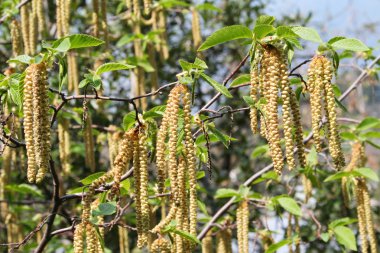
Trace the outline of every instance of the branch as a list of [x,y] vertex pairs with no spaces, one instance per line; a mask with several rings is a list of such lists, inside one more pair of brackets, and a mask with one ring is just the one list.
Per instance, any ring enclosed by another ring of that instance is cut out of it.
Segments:
[[[24,0],[20,2],[20,3],[16,5],[16,8],[20,9],[21,7],[28,3],[32,1],[33,0]],[[6,14],[0,18],[0,24],[1,24],[5,21],[8,16],[8,14]]]

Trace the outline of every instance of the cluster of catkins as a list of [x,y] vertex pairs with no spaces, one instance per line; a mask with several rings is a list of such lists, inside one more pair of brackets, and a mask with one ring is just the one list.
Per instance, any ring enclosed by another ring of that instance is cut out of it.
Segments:
[[[354,191],[354,195],[357,203],[357,211],[359,231],[361,243],[361,248],[363,253],[367,253],[369,252],[373,253],[377,252],[377,242],[374,227],[371,210],[370,197],[366,181],[363,177],[355,177],[353,180]],[[349,172],[361,167],[365,166],[366,159],[365,156],[364,144],[360,142],[355,142],[352,146],[352,156],[350,162],[345,169],[345,171]],[[343,194],[345,201],[346,206],[348,206],[349,199],[348,194],[348,186],[349,186],[347,177],[342,177],[342,188]]]
[[313,140],[317,151],[321,152],[322,148],[320,132],[320,126],[323,115],[323,111],[322,107],[324,107],[327,123],[327,135],[330,153],[332,157],[335,166],[338,170],[345,166],[344,156],[341,147],[341,143],[336,116],[335,103],[335,96],[333,91],[333,87],[331,82],[333,74],[333,71],[331,63],[325,56],[317,55],[312,60],[308,72],[308,77],[307,86],[310,93],[310,100],[312,119]]
[[[285,55],[279,49],[272,45],[263,45],[261,50],[257,50],[251,66],[251,89],[250,96],[257,106],[251,106],[250,116],[251,118],[251,128],[254,133],[260,132],[262,136],[268,140],[270,151],[273,161],[275,171],[279,174],[281,174],[284,164],[283,156],[280,143],[279,114],[278,110],[279,106],[279,98],[282,98],[282,113],[283,129],[286,149],[285,154],[289,170],[295,169],[294,148],[297,147],[298,159],[301,167],[305,167],[306,163],[303,140],[303,132],[300,120],[300,114],[298,102],[289,82],[287,62]],[[259,94],[263,98],[265,102],[260,103]]]
[[[157,137],[157,161],[158,183],[158,193],[164,193],[165,190],[164,183],[167,177],[170,179],[171,187],[170,209],[168,213],[152,230],[153,233],[161,233],[161,230],[173,220],[177,221],[177,229],[184,231],[196,236],[196,211],[197,207],[196,178],[195,149],[191,131],[191,95],[185,85],[177,85],[170,93],[165,112]],[[193,245],[189,241],[178,235],[175,235],[172,251],[177,252],[189,252]],[[179,118],[181,97],[183,104],[183,121],[184,137],[182,153],[178,158],[177,151],[177,144],[179,140],[178,131],[180,124]],[[189,184],[189,191],[187,194],[186,185],[187,181]],[[168,136],[168,145],[164,142]],[[165,155],[168,150],[168,156]]]
[[29,182],[41,182],[49,167],[50,143],[50,130],[49,107],[47,72],[46,64],[43,62],[36,64],[32,64],[27,68],[24,83],[24,100],[23,104],[24,120],[24,130],[26,147],[28,160],[27,164],[28,168],[27,176]]
[[[232,253],[232,231],[230,227],[231,225],[229,221],[228,219],[220,230],[216,232],[216,250],[214,250],[213,241],[213,233],[211,229],[202,240],[202,253],[211,253],[215,252],[222,253]],[[240,227],[240,232],[238,232],[238,239],[240,238],[240,244],[238,240],[239,251],[240,253],[242,243],[241,238],[241,232],[242,227]],[[248,242],[248,230],[246,230],[247,234],[247,238],[246,242]],[[237,226],[241,226],[241,223],[240,225]]]

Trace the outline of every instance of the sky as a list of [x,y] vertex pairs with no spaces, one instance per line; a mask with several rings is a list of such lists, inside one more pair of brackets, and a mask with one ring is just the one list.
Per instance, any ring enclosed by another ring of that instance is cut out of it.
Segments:
[[[309,25],[315,27],[320,33],[323,39],[327,39],[336,36],[343,35],[347,37],[351,36],[361,40],[369,46],[375,47],[379,45],[377,41],[380,39],[379,31],[380,19],[379,10],[380,12],[380,0],[270,0],[266,10],[266,14],[280,17],[284,15],[295,15],[299,11],[305,15],[309,12],[313,12],[313,16]],[[363,27],[371,27],[372,29],[363,29]]]

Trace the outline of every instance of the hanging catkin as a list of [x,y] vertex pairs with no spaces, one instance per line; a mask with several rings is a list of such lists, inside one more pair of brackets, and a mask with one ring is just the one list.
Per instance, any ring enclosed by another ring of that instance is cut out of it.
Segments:
[[231,229],[227,228],[228,229],[224,229],[218,232],[216,236],[217,244],[216,252],[219,253],[232,253],[232,233]]
[[[45,14],[44,9],[43,0],[35,0],[36,2],[37,17],[38,21],[38,29],[41,37],[43,36],[41,35],[45,32],[46,28]],[[66,1],[71,1],[69,0],[68,0]]]
[[21,25],[22,35],[24,47],[24,52],[26,55],[30,55],[31,54],[29,38],[30,37],[29,19],[29,4],[25,4],[20,8],[21,20]]
[[22,54],[23,50],[22,41],[22,37],[20,24],[17,20],[13,20],[10,27],[11,32],[12,46],[12,53],[13,57],[15,57]]
[[50,133],[49,110],[48,91],[47,72],[45,63],[43,61],[42,63],[30,65],[26,70],[26,74],[24,83],[24,102],[23,106],[24,116],[24,128],[25,138],[28,160],[28,178],[29,182],[41,182],[49,166],[50,144]]
[[107,0],[101,0],[101,9],[102,27],[103,35],[105,43],[105,46],[107,49],[108,45],[108,31],[107,14]]
[[266,112],[266,133],[274,166],[274,170],[279,174],[281,174],[283,167],[283,159],[280,142],[280,136],[278,124],[278,86],[280,79],[280,65],[279,58],[281,57],[277,49],[270,45],[264,49],[263,56],[261,62],[263,73],[263,84],[264,90],[267,90],[267,94],[263,93],[267,101],[267,104],[265,108]]
[[92,15],[93,29],[93,34],[95,37],[99,37],[100,22],[99,13],[99,0],[93,0],[93,11]]
[[29,16],[29,44],[30,54],[33,55],[36,53],[37,42],[38,38],[38,18],[36,2],[38,0],[34,0],[33,2],[32,0],[32,11]]
[[119,252],[122,253],[129,253],[129,244],[128,231],[127,229],[120,226],[118,226],[118,230],[119,244]]
[[91,171],[94,172],[96,168],[95,155],[95,151],[92,127],[92,120],[90,115],[86,116],[86,120],[84,128],[83,133],[85,148],[85,164],[88,169],[89,167]]
[[70,173],[71,168],[70,159],[70,141],[69,126],[69,122],[67,119],[63,119],[58,121],[58,129],[59,149],[59,155],[63,172],[66,174]]
[[[251,65],[250,76],[250,96],[252,99],[255,104],[257,102],[258,88],[259,82],[258,69],[257,62],[256,62]],[[256,107],[251,105],[250,110],[250,126],[253,133],[256,134],[258,131],[258,111]]]
[[192,8],[191,10],[192,18],[192,28],[193,44],[195,49],[198,49],[202,42],[201,32],[200,25],[200,19],[198,11],[197,12],[196,8]]
[[239,253],[248,253],[248,239],[249,219],[249,211],[248,202],[247,200],[243,200],[239,205],[237,209],[236,215],[237,225],[238,243]]
[[213,253],[213,240],[212,231],[210,230],[202,240],[202,253]]
[[153,242],[151,246],[151,252],[154,253],[168,253],[172,252],[171,250],[171,246],[169,241],[161,237],[160,237]]

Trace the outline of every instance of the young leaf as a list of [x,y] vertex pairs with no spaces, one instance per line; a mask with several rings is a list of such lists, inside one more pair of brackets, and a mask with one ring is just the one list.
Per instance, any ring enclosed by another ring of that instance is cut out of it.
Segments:
[[104,172],[99,172],[92,174],[83,179],[78,182],[80,182],[84,185],[89,185],[95,180],[99,178],[106,173]]
[[220,190],[219,188],[215,194],[215,198],[229,198],[235,196],[239,196],[239,195],[238,191],[234,190],[235,189],[222,188]]
[[229,92],[227,88],[216,81],[214,80],[210,77],[203,73],[199,74],[213,87],[219,92],[225,96],[229,98],[232,98],[232,94]]
[[293,27],[292,26],[292,31],[300,37],[305,40],[312,41],[312,42],[323,43],[323,42],[318,33],[315,29],[307,27],[297,26]]
[[263,24],[255,26],[253,32],[256,38],[259,39],[263,38],[269,34],[270,33],[274,31],[275,31],[275,29],[272,25]]
[[364,44],[364,43],[359,40],[352,38],[344,38],[331,43],[331,46],[335,49],[340,49],[349,50],[357,52],[366,51],[370,49]]
[[249,39],[252,38],[252,32],[248,27],[241,25],[231,25],[233,26],[228,26],[221,29],[215,32],[207,38],[203,44],[199,47],[198,51],[202,51],[222,43],[233,40],[245,38]]
[[98,67],[95,73],[96,75],[100,75],[106,72],[114,71],[119,70],[125,70],[133,68],[135,68],[135,66],[121,63],[111,62],[109,63],[105,63]]
[[377,174],[370,168],[359,168],[354,170],[356,172],[357,172],[362,176],[374,181],[379,182],[379,178]]
[[136,118],[136,114],[133,110],[132,112],[130,112],[124,116],[123,121],[123,129],[126,131],[130,129],[135,123]]
[[232,87],[247,83],[250,83],[250,74],[244,74],[240,75],[231,82],[230,87]]
[[60,39],[55,41],[53,44],[53,47],[56,48],[61,44],[61,42],[67,38],[69,39],[70,43],[70,49],[85,48],[89,47],[93,47],[98,46],[105,43],[105,42],[99,39],[89,35],[85,34],[73,34]]
[[351,175],[351,173],[349,172],[341,171],[339,172],[338,172],[328,177],[323,181],[326,182],[327,182],[340,179],[347,176]]
[[15,57],[8,60],[7,63],[15,63],[30,64],[30,63],[33,58],[27,55],[19,55]]
[[180,230],[174,229],[173,233],[180,235],[181,237],[186,239],[194,243],[201,244],[201,243],[197,238],[197,237],[193,235],[188,232]]
[[66,52],[70,49],[71,45],[70,40],[69,38],[65,38],[62,42],[61,40],[61,43],[55,48],[54,49],[59,52]]
[[93,210],[92,214],[95,216],[102,216],[111,215],[115,213],[116,211],[116,202],[106,202],[108,203],[103,203],[99,204],[97,208],[94,210]]
[[256,147],[252,152],[251,156],[254,158],[258,157],[265,154],[269,151],[269,146],[267,145],[263,145]]
[[373,117],[368,117],[364,119],[357,125],[356,130],[361,131],[366,130],[372,128],[379,127],[380,125],[380,119]]
[[357,248],[355,236],[352,230],[347,227],[343,226],[338,226],[333,229],[334,234],[338,242],[346,248],[352,250],[357,251]]
[[264,24],[269,25],[273,24],[274,20],[275,22],[275,17],[267,15],[262,15],[256,20],[255,25],[260,25]]
[[267,253],[273,253],[275,252],[282,247],[287,245],[291,243],[292,243],[292,239],[290,238],[286,239],[285,239],[278,242],[269,246],[269,248],[264,252]]
[[284,196],[285,197],[281,197],[277,198],[277,200],[282,207],[289,212],[293,214],[298,216],[302,216],[302,214],[301,209],[297,203],[293,198]]

